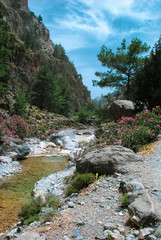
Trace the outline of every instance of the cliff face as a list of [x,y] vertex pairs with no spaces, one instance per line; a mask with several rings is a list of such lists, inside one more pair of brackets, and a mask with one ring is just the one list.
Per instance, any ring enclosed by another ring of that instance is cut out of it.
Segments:
[[49,65],[54,74],[60,75],[64,73],[67,77],[69,82],[72,89],[72,105],[74,110],[78,109],[82,103],[88,101],[90,98],[90,94],[86,87],[83,85],[82,80],[77,72],[75,68],[68,58],[62,59],[55,56],[54,55],[55,46],[51,40],[49,32],[40,19],[35,16],[34,13],[29,10],[28,5],[28,0],[0,0],[0,4],[5,13],[6,19],[14,35],[18,46],[18,50],[15,50],[14,57],[11,61],[11,74],[12,76],[8,84],[11,95],[15,95],[18,88],[23,87],[30,94],[31,85],[34,81],[35,77],[35,73],[39,70],[42,65],[47,64]]

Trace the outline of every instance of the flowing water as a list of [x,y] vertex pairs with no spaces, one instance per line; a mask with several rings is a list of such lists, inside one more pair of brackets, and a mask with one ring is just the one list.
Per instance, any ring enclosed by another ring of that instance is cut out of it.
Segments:
[[30,201],[32,191],[36,182],[42,178],[47,176],[53,173],[64,170],[67,166],[67,160],[63,157],[48,157],[31,157],[21,161],[20,163],[22,167],[22,172],[14,174],[13,176],[9,177],[4,180],[0,180],[0,232],[3,232],[18,221],[19,219],[17,215],[21,208],[21,206]]

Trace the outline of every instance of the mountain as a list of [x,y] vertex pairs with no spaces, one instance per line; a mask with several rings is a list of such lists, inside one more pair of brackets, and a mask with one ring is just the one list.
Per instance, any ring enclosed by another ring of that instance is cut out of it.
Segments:
[[10,27],[10,35],[12,35],[12,41],[14,46],[12,51],[12,55],[9,59],[10,65],[11,77],[7,81],[8,92],[4,95],[3,100],[1,99],[0,103],[1,107],[7,103],[8,103],[8,97],[10,102],[13,102],[19,88],[23,88],[27,94],[30,99],[32,95],[31,87],[35,81],[35,74],[38,73],[42,66],[48,65],[51,71],[57,80],[60,86],[63,82],[64,76],[67,81],[67,84],[71,87],[69,104],[72,106],[73,110],[77,111],[82,104],[90,100],[90,93],[87,89],[83,84],[81,75],[77,73],[77,71],[73,63],[69,59],[66,54],[64,48],[60,45],[56,45],[52,42],[50,38],[50,34],[48,30],[43,23],[41,16],[37,17],[35,15],[28,7],[28,0],[0,0],[0,6],[3,11],[5,16],[3,19],[7,22]]

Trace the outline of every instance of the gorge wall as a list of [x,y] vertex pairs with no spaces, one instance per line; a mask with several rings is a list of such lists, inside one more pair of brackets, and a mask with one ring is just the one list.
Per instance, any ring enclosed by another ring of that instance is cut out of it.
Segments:
[[16,48],[16,50],[14,49],[14,55],[10,61],[11,69],[11,78],[8,83],[9,93],[11,99],[14,98],[18,88],[23,87],[30,97],[31,85],[34,81],[36,72],[39,70],[42,65],[47,64],[49,65],[51,70],[55,74],[60,75],[65,74],[71,87],[72,91],[72,103],[73,110],[77,110],[83,102],[87,102],[90,98],[90,93],[84,85],[81,77],[67,56],[63,59],[58,57],[54,54],[55,47],[54,43],[50,40],[50,34],[48,30],[43,23],[28,7],[28,0],[0,0],[0,6],[4,12],[6,20],[9,25],[14,36],[14,40]]

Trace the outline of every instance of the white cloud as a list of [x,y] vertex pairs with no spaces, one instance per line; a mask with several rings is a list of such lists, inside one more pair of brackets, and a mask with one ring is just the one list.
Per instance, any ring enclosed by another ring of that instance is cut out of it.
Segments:
[[51,32],[51,38],[55,44],[62,44],[63,48],[64,46],[65,51],[69,52],[70,51],[82,48],[87,46],[86,42],[84,38],[81,38],[81,36],[76,34],[73,37],[73,34],[67,33],[69,34],[64,33],[63,35],[63,33],[58,35],[57,33]]

